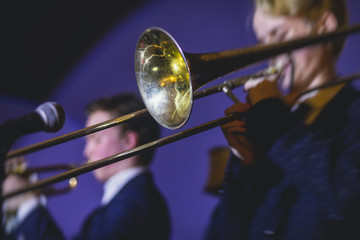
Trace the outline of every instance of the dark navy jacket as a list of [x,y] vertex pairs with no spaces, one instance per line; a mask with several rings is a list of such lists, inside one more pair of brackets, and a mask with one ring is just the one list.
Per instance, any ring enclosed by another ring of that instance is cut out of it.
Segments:
[[28,240],[63,240],[64,238],[60,229],[59,229],[51,215],[49,214],[48,210],[41,206],[39,206],[28,215],[24,220],[18,227],[16,231],[10,236],[6,236],[6,240],[17,240],[21,239]]
[[[89,240],[94,239],[98,240],[102,239],[111,240],[115,239],[128,240],[153,239],[162,240],[166,240],[170,239],[171,224],[167,205],[163,197],[154,184],[152,176],[150,172],[146,172],[137,176],[125,185],[109,203],[91,213],[84,223],[80,233],[75,239],[84,239]],[[8,236],[7,240],[23,239],[28,240],[60,240],[65,239],[46,208],[38,207],[27,217],[19,227],[14,236]],[[71,215],[68,219],[71,220]]]
[[248,130],[260,148],[256,150],[264,155],[252,165],[241,165],[237,157],[231,156],[229,162],[226,174],[223,192],[220,203],[214,211],[212,220],[206,235],[206,239],[213,240],[252,239],[319,240],[360,239],[360,94],[349,86],[345,86],[326,106],[312,125],[306,125],[293,113],[279,101],[272,99],[261,101],[250,110],[248,120]]
[[151,239],[166,240],[170,238],[170,220],[167,205],[163,197],[155,186],[150,172],[146,172],[137,176],[124,186],[114,198],[107,205],[97,209],[92,213],[88,217],[84,224],[80,234],[74,239],[103,239],[110,240],[114,239],[129,240]]

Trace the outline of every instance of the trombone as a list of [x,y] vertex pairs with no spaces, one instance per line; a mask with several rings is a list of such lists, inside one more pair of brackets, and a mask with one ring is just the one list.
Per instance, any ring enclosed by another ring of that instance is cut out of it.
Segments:
[[[147,109],[145,108],[135,112],[97,124],[66,134],[31,145],[10,151],[6,156],[6,158],[11,158],[30,153],[73,140],[95,132],[99,131],[115,126],[125,123],[132,119],[149,113]],[[227,80],[222,83],[206,89],[201,89],[194,93],[194,100],[202,98],[219,92],[231,90],[235,88],[243,85],[250,79],[269,76],[277,73],[277,70],[273,69],[271,71],[267,70],[252,75],[239,77]]]
[[9,152],[5,158],[9,158],[26,154],[60,144],[111,127],[124,123],[141,115],[150,113],[158,123],[164,127],[174,130],[183,127],[190,115],[194,99],[206,96],[217,92],[225,87],[230,89],[245,84],[249,79],[264,76],[265,72],[246,77],[242,77],[226,82],[227,87],[223,85],[204,91],[196,91],[203,85],[227,74],[274,56],[309,45],[345,37],[347,35],[360,31],[360,25],[341,27],[335,31],[318,35],[309,36],[285,42],[263,46],[256,46],[220,52],[197,54],[183,52],[173,37],[167,32],[160,28],[150,28],[144,31],[138,41],[135,53],[135,70],[137,83],[146,108],[126,115],[48,140]]
[[305,46],[322,42],[341,37],[345,35],[359,31],[360,25],[348,27],[342,27],[335,31],[319,35],[313,35],[285,42],[268,45],[255,46],[242,49],[238,49],[219,52],[200,54],[189,53],[183,52],[173,37],[163,29],[155,27],[145,30],[138,41],[135,56],[135,70],[138,87],[143,100],[152,117],[161,125],[169,129],[177,129],[183,126],[189,118],[192,109],[193,101],[193,93],[202,86],[211,81],[240,69],[254,64],[265,59],[297,49]]
[[[8,176],[13,174],[21,177],[30,183],[37,181],[38,175],[40,173],[44,173],[62,171],[70,170],[75,168],[76,166],[72,164],[59,164],[46,166],[30,167],[28,166],[26,161],[23,156],[18,156],[20,157],[15,157],[5,162],[5,175]],[[36,192],[42,194],[48,196],[59,194],[66,193],[74,189],[77,185],[78,181],[76,177],[71,177],[66,185],[68,186],[55,188],[55,187],[44,188]]]
[[[22,149],[9,152],[8,157],[35,151],[67,141],[120,124],[146,113],[150,113],[157,122],[164,127],[171,129],[177,129],[185,125],[190,115],[194,99],[206,96],[219,91],[224,91],[224,87],[234,87],[243,85],[249,79],[255,76],[240,78],[220,85],[204,91],[198,91],[200,87],[211,81],[235,71],[274,56],[310,45],[344,37],[349,34],[355,33],[360,30],[360,24],[355,26],[343,27],[335,31],[319,35],[310,36],[289,41],[265,46],[257,46],[220,52],[200,54],[184,53],[170,34],[159,28],[149,28],[140,36],[135,53],[135,68],[137,83],[146,108],[130,114],[71,133]],[[92,171],[99,168],[141,153],[146,150],[160,147],[221,125],[237,118],[242,117],[241,114],[234,114],[217,119],[134,148],[67,171],[35,183],[23,189],[17,190],[2,197],[7,198],[21,193],[39,188]]]

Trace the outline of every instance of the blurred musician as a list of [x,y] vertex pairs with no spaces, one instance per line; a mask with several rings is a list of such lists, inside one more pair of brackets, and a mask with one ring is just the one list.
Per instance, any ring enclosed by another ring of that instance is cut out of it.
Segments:
[[[233,151],[228,163],[223,195],[215,211],[206,236],[207,240],[214,239],[264,239],[303,240],[360,239],[359,225],[360,219],[360,93],[349,84],[337,84],[330,87],[322,88],[302,94],[306,91],[341,79],[335,67],[344,42],[339,40],[306,47],[296,51],[273,58],[271,64],[282,66],[282,73],[275,79],[258,79],[247,83],[244,88],[247,93],[248,102],[235,104],[226,110],[226,114],[246,112],[246,117],[223,125],[222,130]],[[256,0],[253,26],[255,33],[261,44],[272,44],[313,34],[319,34],[332,31],[341,26],[347,25],[348,19],[345,0]]]
[[[104,192],[101,202],[101,206],[89,215],[76,239],[153,239],[164,240],[170,238],[170,219],[166,201],[154,182],[153,176],[149,168],[153,158],[154,150],[147,150],[146,152],[98,169],[94,171],[95,178],[99,181],[104,183]],[[86,136],[86,143],[84,154],[90,163],[91,162],[125,151],[154,140],[159,139],[160,133],[160,128],[150,115],[145,115],[115,127],[110,128]],[[87,121],[85,125],[89,126],[127,114],[144,108],[142,101],[134,95],[125,93],[111,97],[102,98],[89,104],[87,108]]]
[[[52,239],[60,240],[64,238],[54,219],[46,208],[46,198],[38,191],[31,192],[27,192],[5,199],[3,206],[3,227],[5,235],[5,239],[11,240],[20,239]],[[3,193],[4,195],[27,186],[36,179],[34,175],[28,175],[22,174],[24,171],[26,162],[24,157],[15,157],[17,158],[10,159],[5,162],[5,171],[7,174],[6,178],[3,183]]]
[[[93,172],[96,179],[104,184],[104,191],[99,207],[89,214],[78,233],[73,239],[113,239],[130,240],[150,239],[165,240],[170,239],[171,223],[167,204],[164,197],[156,185],[149,167],[153,160],[154,150],[147,150],[143,153],[98,169]],[[100,131],[86,136],[86,144],[83,152],[90,163],[136,147],[159,138],[160,134],[160,128],[150,115],[143,115],[123,124]],[[89,104],[86,109],[87,115],[86,127],[140,110],[144,108],[142,101],[135,94],[125,93],[113,96],[101,98]],[[39,235],[42,231],[50,232],[52,225],[38,225],[34,222],[25,221],[26,227],[32,231],[23,232],[15,237],[23,236],[27,239],[62,239],[61,231],[57,231],[55,236]],[[9,184],[9,188],[13,191],[16,186]],[[34,201],[40,202],[40,198],[36,196]],[[23,184],[17,178],[17,185]],[[34,192],[29,192],[28,196],[33,196]],[[23,195],[21,201],[25,201],[25,195]],[[12,179],[6,179],[8,183]],[[18,205],[13,206],[16,210]],[[71,221],[71,215],[68,220]]]

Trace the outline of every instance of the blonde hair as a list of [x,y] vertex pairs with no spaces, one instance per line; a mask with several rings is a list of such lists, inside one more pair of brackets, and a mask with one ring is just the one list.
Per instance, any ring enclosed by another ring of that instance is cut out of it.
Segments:
[[[296,16],[305,18],[310,21],[315,22],[320,19],[325,12],[328,11],[332,12],[335,16],[338,23],[338,27],[344,26],[348,25],[349,19],[347,7],[345,0],[255,0],[255,6],[268,14],[275,15]],[[341,53],[345,40],[346,39],[334,41],[334,45],[333,50],[336,57]]]

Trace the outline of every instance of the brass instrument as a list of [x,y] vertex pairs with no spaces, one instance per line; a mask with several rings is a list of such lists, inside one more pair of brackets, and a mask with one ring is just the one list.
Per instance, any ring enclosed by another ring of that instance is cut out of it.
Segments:
[[[11,158],[34,152],[40,150],[82,137],[95,132],[99,131],[115,126],[122,124],[134,118],[142,116],[144,114],[148,114],[148,110],[145,108],[135,112],[97,124],[60,136],[41,142],[28,146],[10,151],[6,156],[6,158]],[[243,85],[250,79],[258,78],[272,75],[277,73],[276,68],[270,67],[262,71],[248,76],[244,76],[231,79],[224,81],[224,83],[220,84],[204,89],[200,89],[193,94],[194,100],[201,98],[220,92],[224,92],[224,89],[230,90]]]
[[[209,82],[234,71],[277,55],[284,53],[309,45],[344,37],[348,34],[360,31],[360,25],[340,28],[336,31],[314,36],[310,36],[289,41],[265,46],[256,46],[247,48],[204,54],[196,54],[184,53],[172,37],[166,32],[159,28],[149,28],[141,36],[136,47],[135,64],[137,83],[146,108],[130,114],[111,120],[31,146],[10,152],[7,157],[28,153],[67,141],[123,123],[143,114],[150,113],[161,126],[171,129],[177,129],[183,126],[189,118],[194,99],[206,96],[216,92],[224,91],[224,87],[232,88],[243,85],[246,81],[254,76],[239,78],[202,91],[198,89]],[[147,150],[166,145],[216,127],[240,117],[239,115],[229,115],[145,144],[94,162],[89,163],[37,182],[23,189],[17,190],[2,197],[6,198],[24,192],[36,189],[86,173],[141,153]]]
[[211,81],[245,67],[274,56],[285,53],[312,44],[328,41],[331,39],[342,37],[346,34],[356,32],[360,30],[360,25],[357,26],[340,28],[336,31],[323,34],[310,36],[276,44],[257,46],[242,49],[238,49],[219,52],[200,54],[189,53],[183,52],[172,36],[164,30],[156,27],[145,30],[139,39],[137,44],[135,56],[135,69],[138,87],[143,100],[148,110],[155,120],[161,125],[170,129],[177,129],[183,126],[187,121],[191,113],[194,92],[207,83]]
[[[22,156],[20,157],[16,157],[5,162],[5,172],[6,176],[13,174],[19,175],[31,184],[32,183],[38,181],[38,173],[45,173],[70,170],[76,167],[70,164],[60,164],[48,166],[29,167],[24,157]],[[76,176],[69,179],[66,187],[59,187],[57,188],[53,187],[43,188],[37,192],[45,195],[49,196],[57,194],[66,193],[72,190],[76,187],[78,182]]]

